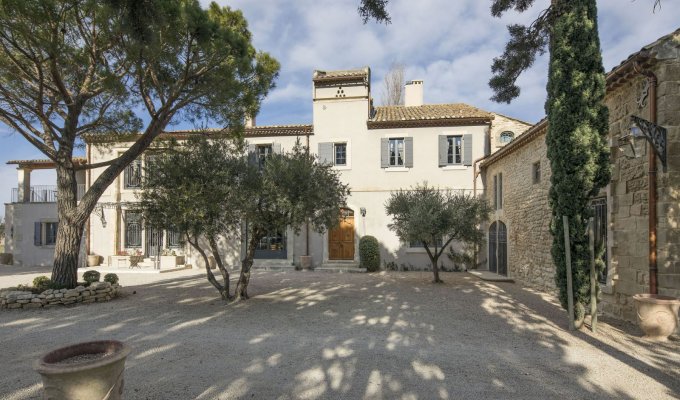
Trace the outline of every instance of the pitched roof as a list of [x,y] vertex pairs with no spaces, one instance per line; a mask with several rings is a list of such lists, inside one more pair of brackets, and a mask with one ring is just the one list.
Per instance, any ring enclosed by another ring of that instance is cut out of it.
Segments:
[[313,73],[313,82],[332,82],[355,81],[363,81],[367,83],[370,78],[370,67],[362,67],[364,68],[341,70],[334,70],[330,71],[316,70]]
[[[44,169],[48,169],[55,168],[56,166],[54,161],[50,159],[26,159],[24,160],[10,160],[6,162],[6,164],[13,165],[17,165],[21,168]],[[72,160],[75,164],[83,164],[88,160],[84,157],[73,157]]]
[[[305,136],[314,134],[312,125],[306,124],[299,124],[297,125],[276,125],[248,127],[244,129],[244,138],[256,137]],[[175,139],[185,139],[194,136],[204,134],[211,135],[228,134],[229,130],[220,128],[209,128],[205,129],[178,130],[170,131],[166,131],[160,134],[156,140]],[[88,143],[121,142],[135,141],[142,134],[119,135],[89,135],[83,139]]]
[[397,127],[404,126],[440,126],[470,124],[482,124],[489,123],[495,116],[491,113],[463,103],[456,103],[454,104],[436,104],[416,106],[386,106],[376,107],[374,116],[368,122],[369,129]]

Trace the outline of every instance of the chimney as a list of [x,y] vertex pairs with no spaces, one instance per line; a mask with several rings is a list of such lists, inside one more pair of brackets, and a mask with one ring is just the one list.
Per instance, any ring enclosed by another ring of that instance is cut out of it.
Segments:
[[251,128],[255,127],[256,121],[256,120],[255,116],[246,116],[244,122],[245,128]]
[[408,81],[405,85],[404,106],[419,106],[423,105],[423,80],[414,80]]

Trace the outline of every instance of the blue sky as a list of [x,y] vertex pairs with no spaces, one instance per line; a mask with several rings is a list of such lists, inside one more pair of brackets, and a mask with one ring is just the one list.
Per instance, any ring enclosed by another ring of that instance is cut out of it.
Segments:
[[[391,0],[387,6],[393,20],[390,25],[379,25],[373,22],[364,25],[357,13],[358,0],[236,0],[217,2],[242,10],[248,21],[256,48],[270,53],[280,61],[282,67],[276,88],[265,101],[257,118],[257,125],[311,123],[311,77],[314,69],[342,69],[370,66],[372,70],[372,89],[376,104],[381,104],[382,78],[393,62],[404,64],[406,80],[421,79],[425,81],[425,103],[464,102],[489,111],[495,111],[534,123],[544,116],[545,87],[547,78],[547,54],[539,59],[534,66],[519,79],[522,95],[509,105],[493,103],[487,83],[491,75],[490,66],[492,59],[502,53],[507,37],[506,25],[510,23],[529,23],[549,4],[549,0],[538,0],[531,10],[523,14],[509,13],[500,19],[490,16],[490,0]],[[672,12],[673,0],[664,0],[661,10],[652,11],[654,0],[599,0],[599,25],[605,69],[609,70],[645,45],[680,27],[676,13]],[[7,202],[17,179],[15,167],[4,164],[9,159],[42,158],[41,154],[23,139],[0,124],[0,201]],[[33,184],[54,184],[54,173],[40,172],[31,177]],[[181,123],[177,127],[189,127]]]

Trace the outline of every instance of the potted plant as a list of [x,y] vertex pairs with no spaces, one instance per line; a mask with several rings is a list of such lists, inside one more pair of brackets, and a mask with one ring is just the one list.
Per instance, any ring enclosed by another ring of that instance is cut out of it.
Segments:
[[680,309],[680,299],[668,296],[649,294],[636,294],[633,297],[637,311],[638,324],[645,334],[645,338],[664,341],[677,330],[678,322],[678,312]]
[[131,350],[129,346],[121,342],[113,340],[105,340],[74,344],[54,350],[46,354],[34,363],[34,370],[42,376],[45,399],[63,400],[70,399],[101,399],[114,400],[121,399],[123,388],[123,375],[125,361]]
[[94,267],[99,266],[101,261],[100,256],[92,253],[87,256],[87,263],[88,267]]

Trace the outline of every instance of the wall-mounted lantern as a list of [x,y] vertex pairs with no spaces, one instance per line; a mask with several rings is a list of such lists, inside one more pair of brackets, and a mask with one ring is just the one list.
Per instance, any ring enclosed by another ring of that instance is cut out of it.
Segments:
[[365,207],[361,207],[360,209],[360,213],[362,217],[365,217],[366,215],[366,209]]
[[662,163],[663,172],[667,172],[666,145],[667,130],[663,127],[636,116],[631,116],[631,125],[628,134],[618,138],[618,147],[627,158],[638,158],[645,154],[646,144],[648,142],[652,144],[654,150]]

